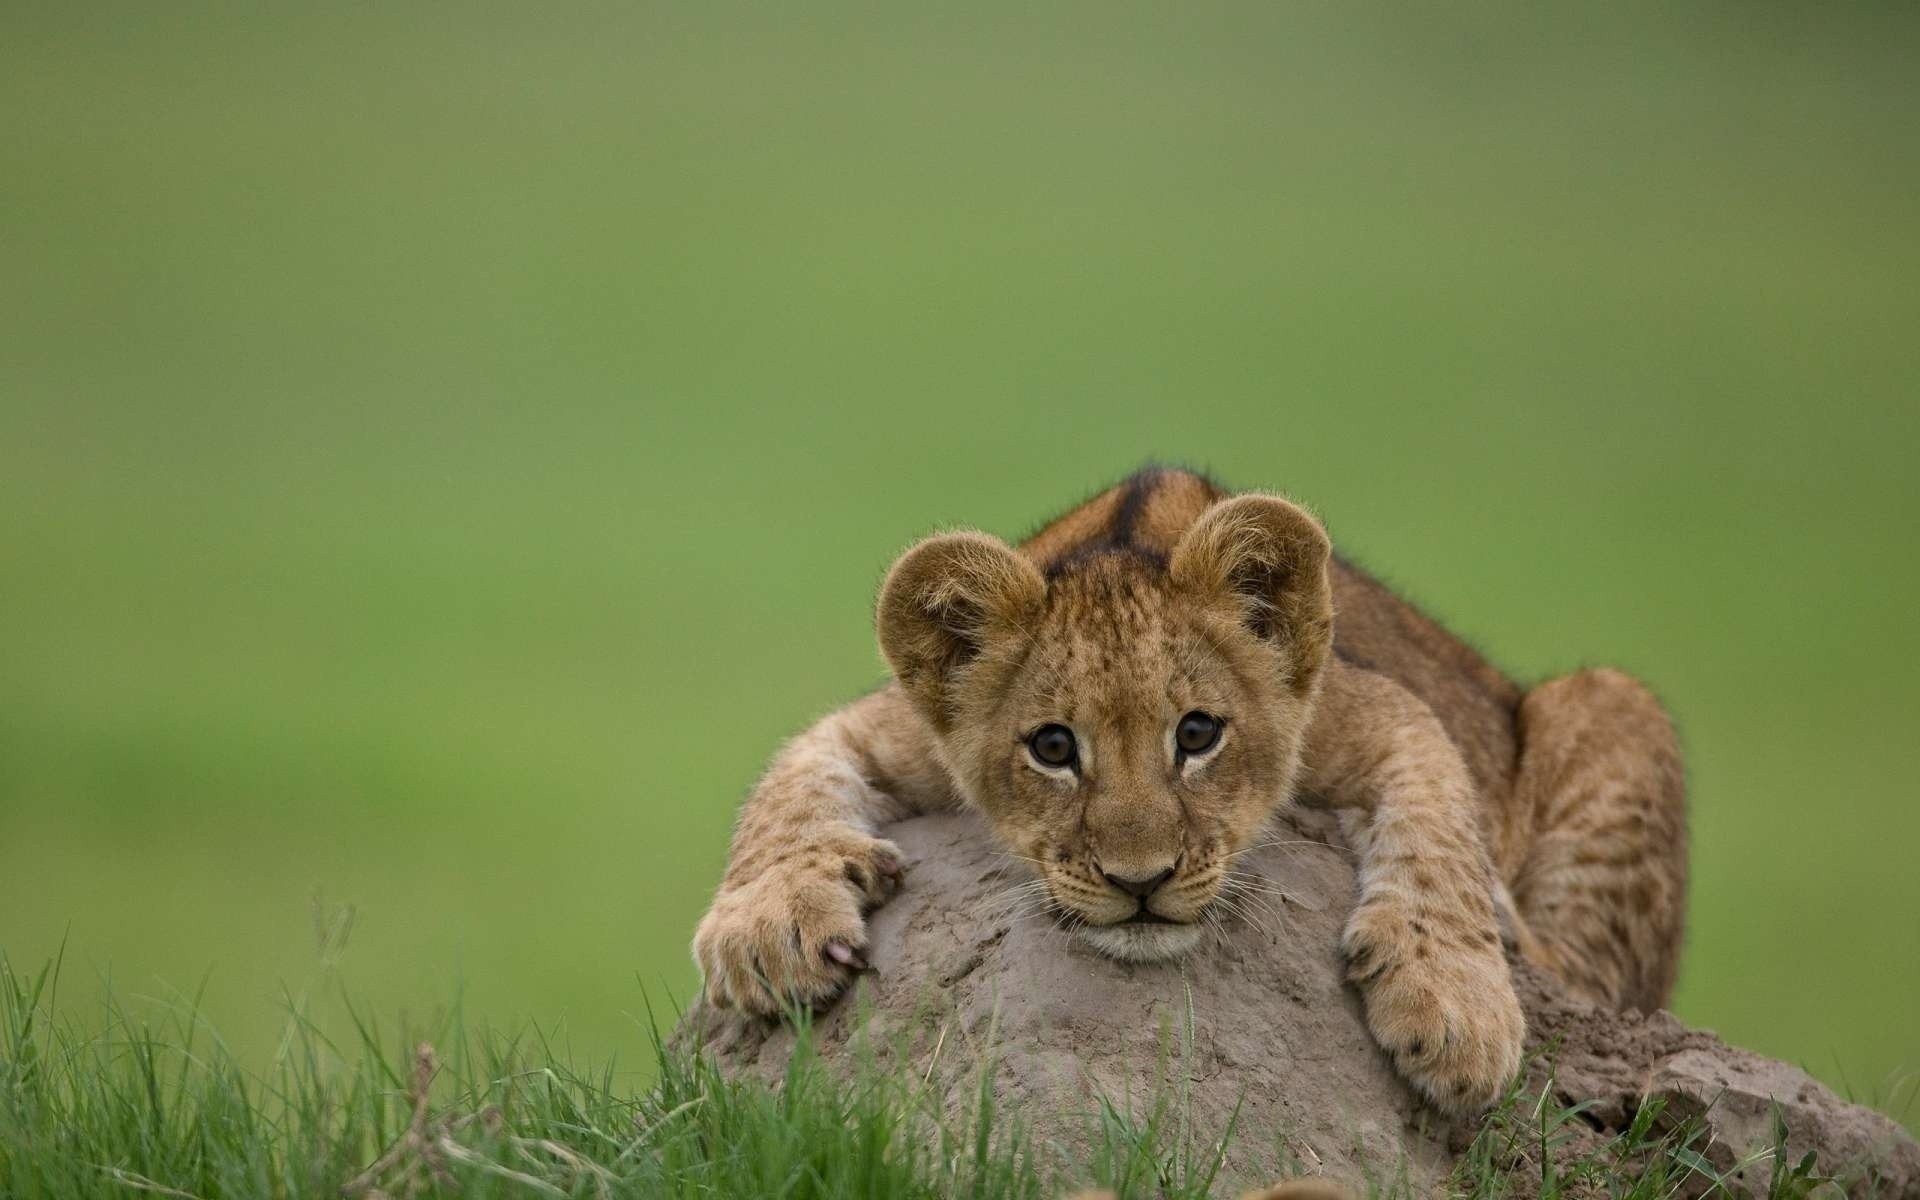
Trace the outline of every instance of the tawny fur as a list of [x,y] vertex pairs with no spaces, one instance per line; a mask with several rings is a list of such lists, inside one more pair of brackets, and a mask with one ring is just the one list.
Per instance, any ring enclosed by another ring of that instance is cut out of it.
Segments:
[[[1591,670],[1523,692],[1468,647],[1373,580],[1332,556],[1324,530],[1307,512],[1274,495],[1229,495],[1196,473],[1158,470],[1139,473],[1047,525],[1017,549],[978,532],[934,536],[902,555],[884,583],[875,621],[895,683],[830,715],[783,749],[741,812],[727,874],[693,944],[712,1001],[758,1013],[831,999],[863,964],[864,915],[898,884],[901,858],[877,831],[901,816],[967,803],[982,813],[1013,856],[1032,866],[1053,903],[1098,950],[1135,959],[1169,958],[1196,943],[1201,920],[1234,885],[1231,864],[1279,809],[1298,798],[1336,808],[1360,860],[1360,891],[1343,943],[1374,1034],[1405,1076],[1442,1107],[1468,1111],[1493,1101],[1518,1069],[1524,1030],[1502,940],[1590,1000],[1657,1007],[1671,989],[1681,936],[1686,870],[1683,774],[1672,726],[1648,691],[1620,672]],[[1076,770],[1049,769],[1028,754],[1026,736],[1049,722],[1068,725],[1081,748]],[[1218,746],[1183,760],[1171,730],[1191,710],[1225,718]],[[1142,900],[1115,884],[1172,873]]]

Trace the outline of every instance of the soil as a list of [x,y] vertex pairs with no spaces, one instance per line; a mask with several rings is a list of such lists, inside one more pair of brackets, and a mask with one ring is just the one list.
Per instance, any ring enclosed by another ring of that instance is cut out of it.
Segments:
[[[1226,1176],[1249,1183],[1303,1172],[1358,1185],[1404,1178],[1416,1195],[1437,1190],[1473,1137],[1474,1123],[1453,1121],[1422,1104],[1397,1077],[1365,1028],[1358,993],[1344,981],[1337,939],[1357,889],[1352,859],[1326,815],[1307,811],[1274,825],[1270,845],[1241,860],[1280,893],[1218,925],[1203,948],[1176,964],[1134,965],[1100,957],[1042,915],[1022,910],[1009,898],[1025,867],[999,850],[969,814],[920,817],[889,829],[910,864],[904,889],[871,917],[870,971],[860,980],[857,1003],[845,998],[817,1017],[814,1038],[828,1062],[846,1058],[864,1013],[868,1051],[907,1059],[915,1074],[966,1083],[990,1058],[999,1108],[1020,1113],[1041,1144],[1069,1154],[1084,1143],[1090,1099],[1101,1096],[1121,1111],[1142,1112],[1164,1081],[1189,1100],[1188,1127],[1213,1138],[1235,1121]],[[1562,1154],[1599,1145],[1626,1126],[1650,1096],[1665,1096],[1666,1120],[1701,1115],[1714,1135],[1697,1149],[1722,1172],[1771,1142],[1775,1104],[1787,1125],[1790,1158],[1817,1148],[1822,1171],[1878,1174],[1880,1196],[1920,1196],[1920,1147],[1889,1118],[1841,1099],[1798,1069],[1733,1047],[1669,1014],[1605,1011],[1566,997],[1549,978],[1516,965],[1516,980],[1529,1020],[1531,1090],[1549,1088],[1558,1103],[1590,1102]],[[778,1080],[795,1043],[792,1029],[695,1005],[677,1036],[700,1039],[724,1071]],[[1740,1179],[1764,1196],[1770,1162],[1750,1164]],[[954,1086],[955,1109],[971,1102],[971,1087]]]

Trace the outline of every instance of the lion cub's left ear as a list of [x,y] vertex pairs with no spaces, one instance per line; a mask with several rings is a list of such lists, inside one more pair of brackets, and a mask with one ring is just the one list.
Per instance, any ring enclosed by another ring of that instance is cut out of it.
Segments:
[[1331,544],[1321,524],[1301,508],[1278,496],[1250,493],[1222,500],[1205,511],[1180,539],[1170,559],[1169,572],[1175,584],[1204,596],[1230,595],[1240,606],[1244,622],[1255,634],[1275,644],[1289,657],[1294,685],[1301,692],[1311,685],[1332,646],[1333,613],[1329,572]]
[[995,642],[1024,630],[1044,602],[1047,584],[1035,565],[1000,540],[982,533],[964,532],[933,536],[912,547],[892,566],[882,587],[876,611],[876,627],[882,653],[914,703],[935,728],[945,732],[954,716],[956,680]]

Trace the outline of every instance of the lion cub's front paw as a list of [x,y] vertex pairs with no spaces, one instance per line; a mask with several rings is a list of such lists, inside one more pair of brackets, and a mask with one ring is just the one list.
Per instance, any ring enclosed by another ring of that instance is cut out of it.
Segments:
[[1369,1028],[1403,1075],[1440,1107],[1455,1112],[1475,1112],[1495,1103],[1518,1071],[1522,1057],[1525,1023],[1497,937],[1489,940],[1485,931],[1437,922],[1431,915],[1415,915],[1387,902],[1374,902],[1357,909],[1342,940],[1349,962],[1349,978],[1363,990]]
[[835,998],[866,965],[865,913],[888,898],[899,885],[904,869],[900,850],[890,841],[853,834],[798,850],[751,879],[722,889],[696,931],[693,948],[711,1003],[762,1015],[776,1015],[795,1003],[813,1008]]

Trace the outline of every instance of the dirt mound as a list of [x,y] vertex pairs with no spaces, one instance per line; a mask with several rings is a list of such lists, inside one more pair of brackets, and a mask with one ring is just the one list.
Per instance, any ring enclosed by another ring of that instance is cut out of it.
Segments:
[[[919,817],[888,830],[910,862],[905,888],[872,917],[871,973],[862,980],[869,1046],[899,1045],[915,1071],[963,1079],[990,1043],[997,1058],[995,1089],[1002,1108],[1022,1113],[1044,1141],[1070,1148],[1083,1137],[1090,1096],[1139,1110],[1164,1076],[1188,1093],[1191,1128],[1213,1138],[1239,1112],[1229,1174],[1247,1181],[1301,1168],[1352,1182],[1405,1175],[1422,1194],[1448,1171],[1472,1134],[1419,1104],[1369,1037],[1357,994],[1343,982],[1337,939],[1356,890],[1352,858],[1319,813],[1275,825],[1272,844],[1246,856],[1245,865],[1281,892],[1223,922],[1204,948],[1179,964],[1141,966],[1100,957],[1012,898],[1025,875],[968,816]],[[1594,1101],[1579,1135],[1595,1143],[1625,1126],[1648,1095],[1666,1095],[1676,1116],[1705,1112],[1715,1138],[1702,1152],[1723,1171],[1772,1136],[1773,1103],[1786,1120],[1793,1156],[1817,1147],[1823,1169],[1872,1164],[1889,1196],[1920,1195],[1920,1148],[1886,1117],[1844,1101],[1795,1068],[1726,1046],[1710,1033],[1688,1029],[1670,1015],[1604,1012],[1563,997],[1548,980],[1522,970],[1518,979],[1535,1047],[1557,1039],[1556,1099]],[[790,1029],[695,1007],[684,1022],[681,1037],[699,1036],[723,1069],[778,1078],[794,1043]],[[844,1053],[857,1025],[854,1003],[843,1000],[816,1022],[817,1040],[828,1059]]]

